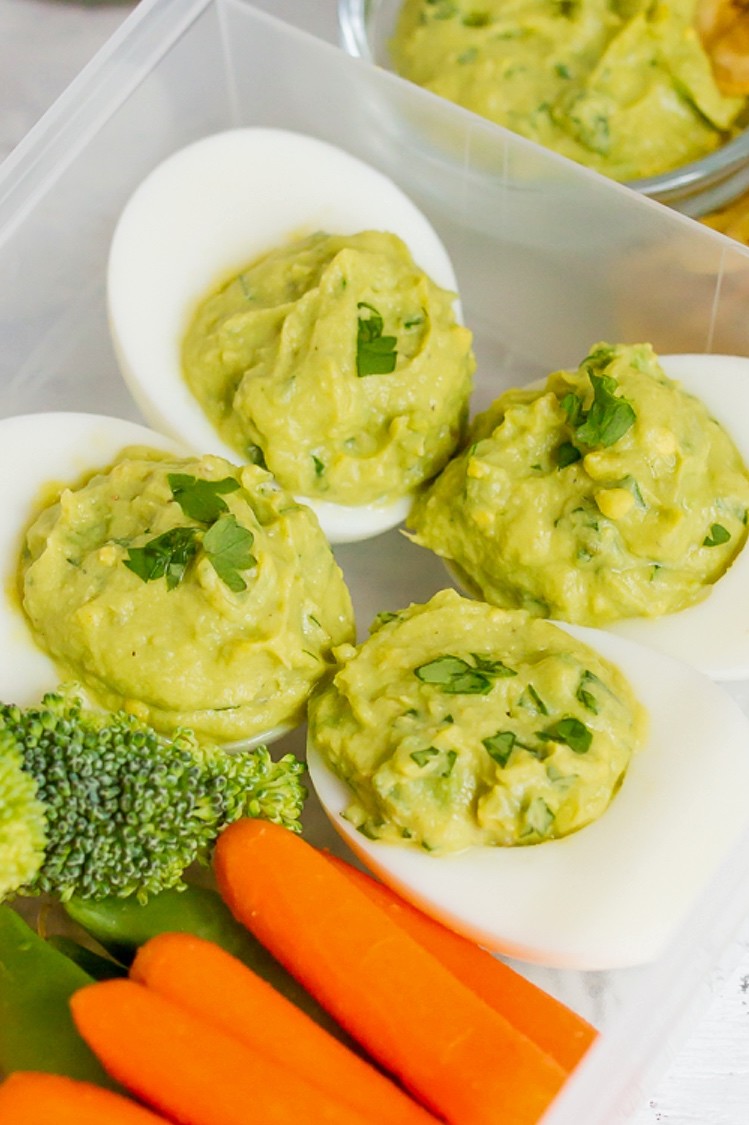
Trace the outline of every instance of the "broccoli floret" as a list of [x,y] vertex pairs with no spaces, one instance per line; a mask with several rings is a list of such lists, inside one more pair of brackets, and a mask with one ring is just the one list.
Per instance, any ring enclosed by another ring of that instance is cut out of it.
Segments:
[[264,746],[231,754],[217,746],[200,746],[192,732],[181,730],[168,739],[125,712],[101,714],[86,709],[76,694],[55,693],[45,696],[39,708],[24,710],[12,705],[0,705],[0,736],[13,740],[25,774],[35,785],[46,814],[46,847],[40,871],[23,887],[25,893],[54,893],[64,901],[74,894],[87,898],[136,896],[142,901],[168,887],[183,886],[182,873],[193,861],[208,862],[216,837],[226,825],[243,816],[262,817],[297,831],[306,791],[298,778],[305,766],[289,753],[275,762]]
[[33,778],[23,771],[19,752],[15,740],[9,732],[0,728],[0,901],[34,879],[43,862],[46,839],[45,830],[45,809],[37,797],[37,786]]

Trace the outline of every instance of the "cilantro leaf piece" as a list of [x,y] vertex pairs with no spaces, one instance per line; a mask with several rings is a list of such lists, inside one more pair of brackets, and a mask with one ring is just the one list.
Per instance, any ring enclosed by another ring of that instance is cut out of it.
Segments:
[[442,686],[450,683],[455,677],[470,669],[470,665],[461,658],[450,655],[445,655],[416,668],[415,673],[419,679],[426,683],[434,684]]
[[547,834],[556,816],[541,797],[536,797],[531,801],[524,818],[529,832],[534,832],[542,836]]
[[557,467],[561,469],[580,460],[582,456],[581,452],[570,442],[565,441],[560,444],[556,451],[556,457]]
[[257,563],[250,551],[254,538],[252,532],[238,523],[233,514],[224,514],[206,532],[203,539],[203,548],[219,578],[234,592],[240,592],[246,589],[247,583],[238,571],[249,569]]
[[457,751],[453,750],[443,751],[435,747],[430,747],[411,752],[409,756],[421,769],[437,758],[441,756],[445,759],[444,765],[437,775],[443,778],[450,776],[457,759]]
[[516,741],[516,735],[511,731],[497,731],[495,734],[483,739],[482,743],[492,759],[500,765],[500,767],[505,768],[514,748]]
[[154,538],[141,547],[130,547],[124,565],[145,582],[156,580],[162,577],[166,577],[167,590],[172,590],[178,586],[185,576],[188,567],[199,548],[199,529],[191,527],[176,527]]
[[479,671],[484,672],[491,676],[498,678],[512,677],[517,675],[517,671],[504,664],[501,660],[489,658],[476,653],[471,653],[476,667]]
[[422,682],[435,685],[445,693],[454,694],[486,694],[491,688],[491,681],[487,675],[478,671],[461,658],[451,655],[445,655],[416,668],[414,673]]
[[538,714],[548,715],[548,708],[532,684],[529,682],[518,701],[519,705]]
[[222,494],[233,492],[241,488],[240,484],[235,478],[229,477],[215,481],[198,478],[188,474],[170,473],[167,478],[174,498],[188,517],[206,523],[211,523],[228,510],[227,504],[222,498]]
[[571,427],[576,428],[585,420],[585,413],[582,399],[577,395],[570,391],[562,397],[560,404],[566,415],[569,423]]
[[591,672],[585,670],[582,675],[576,694],[576,698],[582,703],[585,708],[595,714],[598,714],[600,709],[599,703],[595,696],[589,689],[593,684],[600,684],[601,681]]
[[492,689],[492,679],[516,676],[517,672],[497,659],[471,652],[475,664],[471,665],[464,659],[450,654],[444,655],[414,669],[414,673],[422,682],[435,685],[445,693],[456,694],[485,694]]
[[411,752],[409,756],[421,769],[425,766],[441,752],[436,747],[429,747],[423,749]]
[[383,335],[384,320],[375,308],[366,302],[359,302],[357,306],[358,310],[367,310],[369,315],[359,315],[357,333],[357,376],[363,377],[371,375],[392,373],[395,369],[397,360],[396,337]]
[[577,440],[589,446],[598,446],[609,447],[621,438],[635,422],[636,414],[628,400],[614,393],[618,384],[612,376],[598,375],[588,370],[588,375],[594,390],[594,400],[583,423],[577,426],[575,432]]
[[731,536],[727,529],[722,525],[715,523],[711,525],[710,534],[703,539],[703,546],[712,547],[723,544],[729,541]]
[[445,765],[441,771],[439,776],[444,778],[451,776],[458,755],[456,750],[446,750],[444,755],[446,760]]
[[555,724],[543,731],[536,732],[538,738],[544,741],[553,741],[565,744],[575,753],[582,754],[588,751],[592,742],[592,733],[587,726],[575,717],[569,716],[560,720]]

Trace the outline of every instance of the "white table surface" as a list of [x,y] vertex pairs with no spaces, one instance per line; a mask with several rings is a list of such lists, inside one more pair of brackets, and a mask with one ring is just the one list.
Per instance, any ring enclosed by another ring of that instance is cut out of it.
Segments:
[[[0,160],[4,158],[132,9],[129,3],[88,5],[55,0],[0,0]],[[633,1116],[631,1125],[749,1125],[749,933],[736,941],[737,967],[714,982],[712,1001],[691,1036],[683,1045],[650,1098]]]

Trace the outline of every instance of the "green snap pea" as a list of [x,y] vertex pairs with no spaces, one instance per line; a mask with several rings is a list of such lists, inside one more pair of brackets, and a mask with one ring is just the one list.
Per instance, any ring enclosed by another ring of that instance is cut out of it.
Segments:
[[112,1088],[117,1088],[76,1030],[69,1009],[69,999],[74,992],[92,982],[92,978],[80,967],[34,932],[15,910],[0,904],[0,1069],[5,1075],[17,1070],[35,1070],[68,1076]]
[[46,941],[80,967],[95,981],[107,980],[127,976],[127,968],[115,960],[101,955],[67,936],[55,934],[47,937]]

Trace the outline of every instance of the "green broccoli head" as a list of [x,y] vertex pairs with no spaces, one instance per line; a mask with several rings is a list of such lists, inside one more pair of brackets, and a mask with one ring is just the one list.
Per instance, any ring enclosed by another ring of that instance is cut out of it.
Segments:
[[45,826],[46,822],[45,809],[37,796],[37,785],[33,778],[23,771],[20,754],[15,740],[9,732],[0,728],[0,902],[35,878],[43,862],[46,839]]
[[0,704],[0,736],[14,743],[25,775],[33,785],[46,813],[47,843],[41,868],[24,888],[26,893],[54,893],[64,901],[74,894],[88,898],[135,895],[142,900],[166,888],[182,885],[182,874],[193,861],[207,862],[220,830],[242,816],[263,817],[297,831],[306,791],[298,778],[305,766],[289,754],[274,762],[265,746],[231,754],[215,746],[200,746],[191,731],[180,731],[168,739],[127,713],[101,714],[85,709],[76,694],[47,694],[38,710]]

